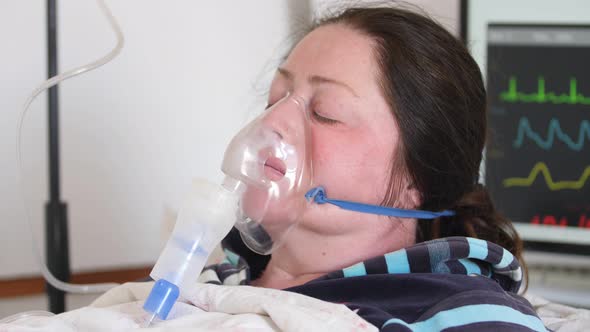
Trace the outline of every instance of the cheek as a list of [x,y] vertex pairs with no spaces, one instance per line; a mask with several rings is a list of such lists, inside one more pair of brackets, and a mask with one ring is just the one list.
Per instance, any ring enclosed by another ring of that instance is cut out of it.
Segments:
[[348,200],[371,204],[379,204],[384,197],[387,187],[389,177],[391,160],[393,153],[394,140],[387,141],[372,134],[364,132],[348,132],[336,134],[320,133],[314,136],[313,156],[314,160],[314,183],[325,187],[330,198]]

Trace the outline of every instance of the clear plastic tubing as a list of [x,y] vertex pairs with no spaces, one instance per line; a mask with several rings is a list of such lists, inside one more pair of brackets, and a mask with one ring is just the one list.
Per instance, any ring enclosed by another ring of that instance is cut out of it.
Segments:
[[47,282],[56,288],[65,292],[74,293],[102,293],[118,285],[114,283],[84,284],[73,284],[61,281],[54,277],[45,264],[38,246],[27,204],[23,177],[23,166],[21,152],[21,140],[23,123],[30,105],[39,94],[65,80],[95,69],[109,62],[119,54],[124,44],[124,36],[117,22],[103,0],[97,0],[98,5],[101,10],[107,19],[117,38],[117,44],[108,54],[86,65],[72,69],[51,78],[44,82],[36,89],[31,94],[26,101],[18,119],[17,132],[16,152],[18,165],[17,170],[17,178],[21,189],[21,193],[25,211],[25,217],[30,229],[32,240],[33,252],[37,259],[43,275]]

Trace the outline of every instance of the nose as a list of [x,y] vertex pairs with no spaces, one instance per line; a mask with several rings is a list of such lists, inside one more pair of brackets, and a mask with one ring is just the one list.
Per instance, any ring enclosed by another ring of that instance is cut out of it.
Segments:
[[302,97],[296,96],[287,96],[269,108],[263,118],[263,123],[274,131],[279,137],[287,142],[292,143],[301,135],[304,134],[307,119],[306,108],[306,104]]

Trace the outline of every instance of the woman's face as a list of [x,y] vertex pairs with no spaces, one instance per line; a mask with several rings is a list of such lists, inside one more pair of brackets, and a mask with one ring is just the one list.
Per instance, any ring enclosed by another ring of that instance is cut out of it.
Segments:
[[[299,42],[282,65],[278,69],[270,90],[269,105],[276,103],[288,93],[303,97],[308,102],[313,168],[313,186],[324,186],[329,198],[373,204],[380,204],[385,196],[391,172],[391,164],[399,142],[399,132],[390,109],[381,91],[378,78],[379,69],[374,57],[372,39],[344,25],[332,24],[315,29]],[[363,214],[343,214],[331,209],[330,211],[308,216],[303,224],[312,227],[319,227],[320,232],[345,232],[350,221],[327,223],[325,219],[375,219],[379,217]],[[278,111],[273,117],[282,116]],[[284,117],[288,117],[289,113],[285,112]]]

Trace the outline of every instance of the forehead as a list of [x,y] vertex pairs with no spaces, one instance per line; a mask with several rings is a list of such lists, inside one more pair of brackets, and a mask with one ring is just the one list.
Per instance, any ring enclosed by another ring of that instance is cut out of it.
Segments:
[[371,81],[376,83],[377,69],[373,55],[373,44],[370,38],[351,28],[341,24],[331,24],[317,28],[304,37],[296,46],[289,55],[283,66],[301,79],[314,75],[327,77],[344,82],[352,87],[357,92],[374,88],[366,83]]

